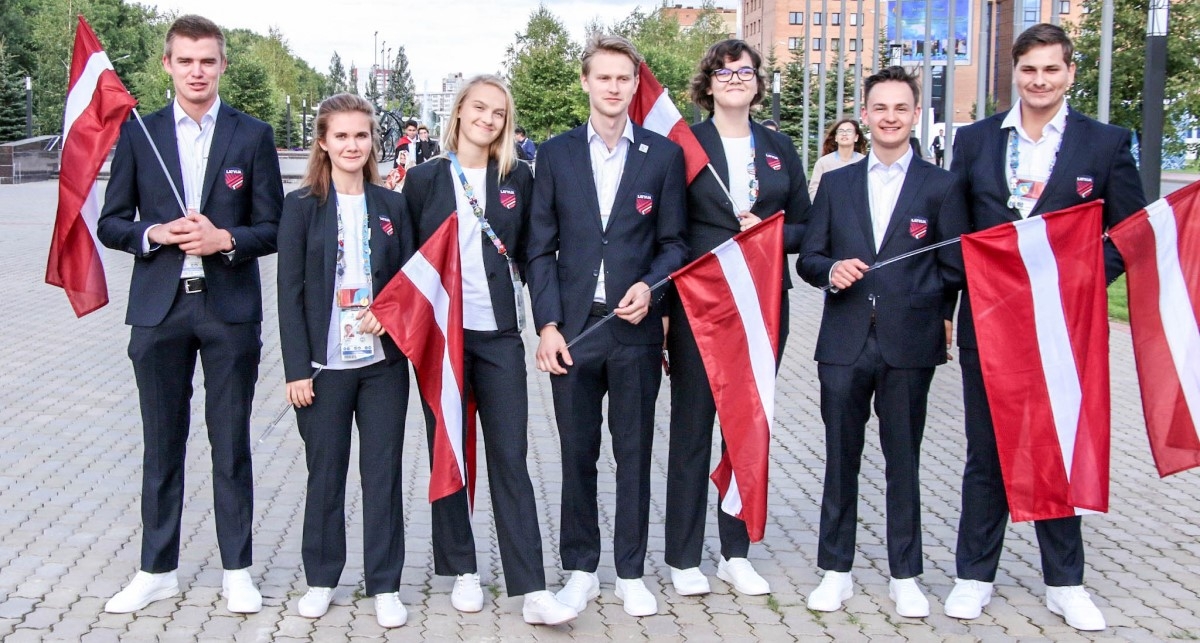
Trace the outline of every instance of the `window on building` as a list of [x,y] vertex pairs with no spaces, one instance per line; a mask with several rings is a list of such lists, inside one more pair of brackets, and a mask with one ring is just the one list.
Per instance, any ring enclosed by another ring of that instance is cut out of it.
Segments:
[[1059,13],[1063,15],[1069,14],[1071,10],[1070,0],[1061,0],[1059,4]]
[[822,12],[814,12],[812,15],[812,24],[819,27],[822,23]]
[[813,38],[813,48],[812,46],[813,51],[822,51],[822,40],[819,36],[815,38]]
[[788,50],[796,50],[801,47],[802,39],[798,37],[788,37]]
[[858,40],[856,39],[852,39],[849,41],[850,47],[850,51],[854,52],[858,51]]
[[840,51],[840,38],[831,38],[830,44],[831,46],[831,51],[838,52]]
[[804,12],[789,12],[789,25],[804,25]]
[[850,13],[849,16],[849,26],[857,26],[859,23],[859,13]]
[[841,12],[835,12],[831,14],[831,26],[839,26],[841,23]]
[[1024,28],[1029,28],[1041,22],[1041,0],[1024,0],[1022,16],[1024,23]]

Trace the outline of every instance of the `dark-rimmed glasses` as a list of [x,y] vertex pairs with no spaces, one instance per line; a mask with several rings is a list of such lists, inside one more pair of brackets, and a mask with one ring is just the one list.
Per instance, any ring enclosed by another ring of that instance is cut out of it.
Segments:
[[757,76],[757,71],[751,67],[743,67],[735,70],[726,68],[719,68],[709,73],[720,82],[727,83],[731,81],[735,74],[740,81],[747,82],[754,80]]

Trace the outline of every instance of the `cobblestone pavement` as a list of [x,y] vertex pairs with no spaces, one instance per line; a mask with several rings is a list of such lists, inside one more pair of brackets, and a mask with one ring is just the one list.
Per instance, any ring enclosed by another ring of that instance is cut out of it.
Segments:
[[[805,597],[819,580],[815,560],[824,446],[813,354],[821,298],[806,285],[793,290],[791,336],[781,371],[771,473],[771,516],[764,541],[749,554],[775,591],[768,597],[739,597],[714,576],[718,550],[714,517],[709,515],[703,571],[713,576],[713,593],[695,599],[675,595],[662,557],[668,398],[664,385],[656,421],[648,585],[661,601],[659,615],[638,619],[626,615],[612,593],[611,526],[614,486],[608,445],[601,461],[601,502],[606,553],[601,562],[602,597],[574,622],[556,628],[527,626],[520,617],[520,599],[505,597],[484,472],[474,521],[482,580],[490,600],[481,614],[459,614],[449,605],[451,579],[433,576],[423,426],[415,400],[410,400],[404,462],[408,544],[401,597],[411,612],[407,626],[386,632],[375,623],[372,600],[362,597],[359,476],[352,466],[349,497],[352,520],[349,562],[328,615],[316,621],[297,616],[295,602],[306,589],[299,560],[305,470],[301,445],[291,413],[254,452],[256,492],[253,575],[261,585],[265,607],[256,615],[231,615],[219,597],[221,573],[214,531],[208,446],[203,427],[203,379],[198,372],[188,463],[179,598],[156,602],[135,615],[104,615],[102,605],[136,571],[139,544],[140,422],[123,321],[131,258],[106,251],[111,304],[77,321],[61,291],[43,284],[44,264],[55,213],[56,182],[0,187],[0,357],[0,628],[4,640],[222,640],[331,641],[376,639],[749,641],[754,640],[1160,640],[1200,638],[1200,508],[1194,472],[1161,480],[1155,475],[1144,431],[1127,327],[1112,325],[1113,423],[1111,513],[1084,519],[1088,558],[1086,582],[1110,624],[1105,632],[1081,635],[1047,610],[1032,526],[1010,526],[994,597],[982,618],[966,623],[942,615],[942,601],[950,591],[964,449],[960,379],[955,362],[939,369],[933,383],[923,454],[925,586],[934,613],[924,621],[899,618],[887,596],[881,455],[876,440],[869,440],[864,463],[855,595],[840,613],[816,614],[804,608]],[[548,380],[530,362],[530,466],[543,519],[548,584],[553,591],[565,581],[557,560],[560,467]],[[273,258],[263,262],[267,317],[263,326],[263,357],[253,416],[253,437],[256,441],[283,405],[283,373],[279,354]]]

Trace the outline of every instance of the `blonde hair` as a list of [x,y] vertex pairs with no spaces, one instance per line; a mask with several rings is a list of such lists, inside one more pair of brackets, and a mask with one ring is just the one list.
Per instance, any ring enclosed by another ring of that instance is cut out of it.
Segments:
[[332,165],[328,152],[318,143],[326,137],[330,118],[336,114],[357,112],[368,116],[371,126],[371,136],[373,144],[363,168],[363,178],[366,183],[380,184],[378,161],[379,130],[373,106],[364,98],[346,93],[342,93],[329,97],[320,103],[314,123],[314,142],[311,148],[306,171],[301,183],[301,187],[308,187],[312,196],[324,203],[328,197],[332,180],[331,173]]
[[515,105],[512,95],[504,81],[496,75],[486,74],[474,76],[465,83],[456,96],[442,138],[442,147],[445,152],[458,152],[458,146],[460,111],[471,90],[478,86],[487,85],[499,89],[505,95],[505,121],[498,137],[488,147],[488,158],[496,161],[498,165],[498,174],[501,181],[511,171],[517,161],[514,130],[515,126]]
[[603,34],[599,32],[594,32],[589,37],[584,50],[581,61],[582,67],[582,75],[586,76],[590,69],[590,62],[596,53],[603,51],[627,56],[634,63],[634,77],[639,76],[640,66],[644,60],[635,47],[628,39],[618,35]]

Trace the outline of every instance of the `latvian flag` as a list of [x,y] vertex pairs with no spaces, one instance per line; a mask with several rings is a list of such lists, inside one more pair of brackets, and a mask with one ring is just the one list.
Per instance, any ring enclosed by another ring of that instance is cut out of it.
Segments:
[[639,84],[629,108],[629,115],[633,122],[647,129],[666,137],[682,147],[685,159],[687,178],[689,183],[702,171],[709,162],[709,157],[692,132],[668,93],[657,80],[644,60],[639,66]]
[[671,275],[691,326],[710,384],[727,449],[711,478],[718,487],[722,510],[745,521],[751,542],[763,539],[767,510],[768,452],[773,423],[776,361],[779,333],[783,262],[782,237],[782,213],[778,213],[739,234]]
[[1200,261],[1200,182],[1196,182],[1151,204],[1111,229],[1110,236],[1120,251],[1126,264],[1130,324],[1144,413],[1152,452],[1160,476],[1166,476],[1200,465],[1200,440],[1197,429],[1200,422]]
[[107,286],[95,231],[100,212],[100,202],[96,179],[109,151],[118,137],[121,125],[137,103],[120,81],[93,31],[83,17],[79,15],[64,111],[62,148],[58,205],[45,276],[46,283],[63,288],[78,318],[108,304]]
[[1102,245],[1102,200],[962,236],[962,243],[983,376],[993,422],[1004,481],[1013,521],[1041,520],[1107,511],[1110,427],[1107,306]]
[[452,214],[407,262],[375,299],[371,310],[413,365],[420,393],[435,417],[435,426],[429,496],[431,502],[453,494],[463,488],[468,478],[464,462],[462,289],[461,285],[457,217]]

